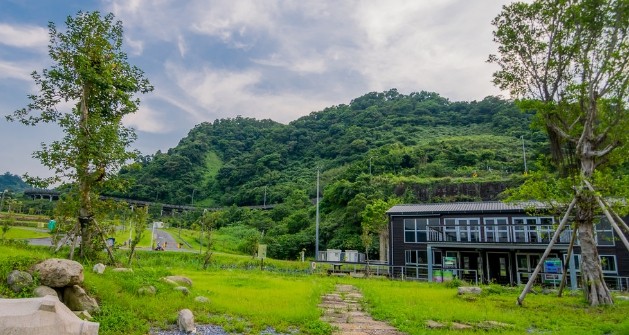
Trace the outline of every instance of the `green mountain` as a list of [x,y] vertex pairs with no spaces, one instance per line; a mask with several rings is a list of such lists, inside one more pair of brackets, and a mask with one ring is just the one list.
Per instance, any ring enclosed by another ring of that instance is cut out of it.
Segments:
[[[294,188],[305,190],[314,198],[314,183],[317,167],[321,171],[327,184],[340,179],[354,181],[362,175],[385,176],[391,181],[404,182],[405,191],[422,192],[412,185],[442,184],[453,178],[467,178],[474,182],[483,181],[509,180],[523,172],[522,135],[529,161],[534,160],[545,140],[543,134],[531,131],[529,127],[533,115],[520,112],[511,102],[492,97],[472,102],[451,102],[435,93],[422,92],[403,95],[394,89],[381,93],[372,92],[351,101],[349,105],[334,106],[298,119],[286,125],[272,121],[239,117],[199,124],[174,148],[145,157],[122,170],[121,175],[133,182],[127,197],[176,204],[195,204],[208,206],[259,205],[266,203],[282,203]],[[426,200],[427,196],[418,195],[416,201]]]
[[[524,170],[523,150],[530,167],[547,146],[544,134],[530,130],[533,114],[520,112],[512,102],[493,97],[471,102],[452,102],[434,93],[424,92],[402,95],[394,89],[380,93],[373,92],[352,100],[348,105],[333,106],[300,118],[286,125],[272,121],[239,117],[198,124],[175,148],[144,157],[121,170],[120,176],[128,180],[131,186],[127,193],[111,195],[172,204],[227,208],[211,218],[214,227],[239,240],[238,250],[250,254],[258,242],[268,244],[268,257],[295,259],[303,249],[312,257],[315,246],[315,207],[317,171],[320,171],[322,200],[320,204],[320,248],[364,250],[361,238],[361,220],[366,206],[379,200],[406,202],[469,201],[495,199],[505,188],[521,184]],[[196,219],[194,211],[165,219],[177,226],[191,226]],[[238,206],[275,204],[272,210],[251,210]],[[378,240],[372,244],[370,252],[377,250]]]
[[18,176],[10,174],[9,172],[5,172],[4,174],[0,175],[0,193],[5,190],[13,192],[21,192],[30,187]]

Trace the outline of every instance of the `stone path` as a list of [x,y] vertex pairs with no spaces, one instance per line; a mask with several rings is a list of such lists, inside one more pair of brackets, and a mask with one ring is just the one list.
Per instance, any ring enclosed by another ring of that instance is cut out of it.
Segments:
[[356,287],[349,285],[337,285],[335,292],[324,295],[321,303],[319,307],[325,310],[321,320],[329,323],[336,328],[334,335],[405,335],[385,322],[373,320],[368,313],[364,312],[361,304],[363,297]]

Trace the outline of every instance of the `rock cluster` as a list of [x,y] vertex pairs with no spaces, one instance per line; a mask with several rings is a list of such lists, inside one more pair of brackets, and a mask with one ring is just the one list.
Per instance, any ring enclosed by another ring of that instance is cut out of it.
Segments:
[[87,311],[87,316],[90,313],[98,312],[100,308],[96,299],[89,296],[81,286],[83,283],[83,266],[78,262],[65,259],[51,258],[35,265],[31,269],[31,273],[37,275],[42,286],[35,288],[34,295],[39,297],[51,295],[57,298],[67,306],[72,311]]

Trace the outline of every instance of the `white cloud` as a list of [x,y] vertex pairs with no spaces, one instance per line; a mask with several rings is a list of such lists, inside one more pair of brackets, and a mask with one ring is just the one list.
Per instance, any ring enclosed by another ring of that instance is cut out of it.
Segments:
[[138,111],[133,114],[129,114],[124,117],[123,122],[125,126],[132,127],[140,131],[151,133],[164,133],[170,130],[166,126],[167,123],[163,121],[159,113],[154,110],[148,106],[144,105],[147,103],[145,100],[145,104],[141,105]]
[[16,79],[24,81],[30,81],[31,79],[30,73],[31,73],[33,68],[31,65],[27,65],[22,63],[16,63],[7,61],[0,59],[0,78],[5,79]]
[[39,49],[43,51],[46,49],[48,41],[48,30],[39,26],[25,25],[11,25],[4,23],[0,23],[0,44],[21,48],[30,48]]

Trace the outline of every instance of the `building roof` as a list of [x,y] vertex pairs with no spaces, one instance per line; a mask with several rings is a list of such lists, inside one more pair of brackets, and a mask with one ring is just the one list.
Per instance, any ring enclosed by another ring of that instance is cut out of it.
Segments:
[[433,214],[460,213],[491,213],[514,212],[523,212],[529,209],[542,209],[547,207],[543,203],[535,202],[508,203],[493,201],[495,202],[466,202],[444,203],[418,204],[409,204],[395,205],[386,212],[390,215]]

